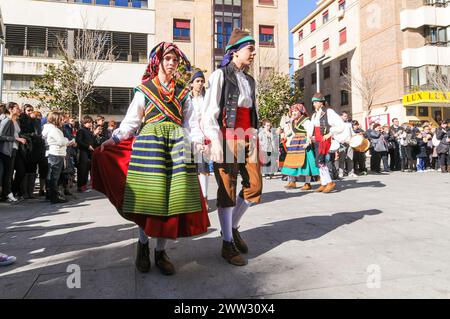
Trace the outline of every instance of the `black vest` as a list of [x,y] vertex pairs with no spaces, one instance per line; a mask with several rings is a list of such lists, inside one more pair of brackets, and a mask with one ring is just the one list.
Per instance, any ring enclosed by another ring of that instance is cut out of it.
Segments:
[[327,107],[323,107],[322,110],[322,112],[326,113],[324,115],[320,117],[320,130],[322,137],[330,132],[330,126],[328,121],[328,117],[327,113],[328,109]]
[[[224,74],[224,83],[222,90],[220,105],[220,111],[218,121],[220,127],[235,128],[237,108],[240,93],[234,66],[231,62],[230,64],[220,69]],[[253,104],[251,108],[251,125],[254,129],[258,127],[258,117],[256,107],[255,80],[249,74],[245,73],[251,89],[252,91],[252,98]]]

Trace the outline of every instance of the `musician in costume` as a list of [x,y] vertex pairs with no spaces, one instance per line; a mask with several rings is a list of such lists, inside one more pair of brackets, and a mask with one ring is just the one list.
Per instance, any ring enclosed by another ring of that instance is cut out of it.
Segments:
[[311,176],[319,176],[319,170],[315,162],[315,155],[312,146],[311,138],[313,134],[314,127],[307,115],[306,109],[303,104],[295,104],[290,107],[289,115],[291,119],[292,135],[289,139],[289,144],[287,147],[287,155],[281,173],[289,176],[289,182],[285,188],[290,189],[296,189],[296,178],[300,176],[305,176],[305,183],[301,190],[311,190]]
[[[242,254],[248,253],[248,247],[238,230],[241,218],[249,207],[260,202],[262,190],[262,178],[258,156],[258,137],[257,133],[258,121],[255,91],[255,80],[245,71],[253,62],[256,55],[255,40],[245,31],[235,29],[232,33],[220,68],[211,74],[209,81],[209,87],[206,94],[204,112],[202,118],[202,125],[204,133],[211,141],[209,153],[214,163],[214,172],[218,184],[217,205],[223,240],[222,249],[222,257],[232,265],[241,266],[246,265],[247,261]],[[242,178],[242,189],[237,196],[237,180],[238,172]]]
[[[192,76],[190,82],[190,89],[191,91],[189,96],[200,126],[203,104],[204,106],[205,86],[205,77],[203,71],[197,70]],[[199,176],[198,177],[200,182],[202,193],[205,199],[206,204],[207,203],[208,189],[208,181],[210,173],[209,162],[205,154],[201,153],[197,153],[196,158],[196,164],[197,162]]]
[[[107,140],[95,153],[93,184],[94,188],[106,194],[124,218],[135,222],[139,227],[139,240],[137,246],[136,268],[142,272],[148,272],[151,268],[149,252],[148,236],[156,238],[155,264],[164,275],[171,275],[176,271],[166,252],[167,240],[198,235],[206,232],[209,222],[197,175],[197,167],[192,159],[191,142],[195,143],[196,150],[202,151],[202,143],[203,137],[193,108],[188,98],[189,90],[177,84],[174,77],[179,63],[183,61],[188,69],[189,61],[183,53],[174,43],[161,42],[150,52],[150,61],[141,83],[134,89],[135,95],[119,128],[114,131],[111,139]],[[143,121],[144,125],[137,135]]]
[[319,167],[321,186],[314,191],[328,193],[334,189],[336,185],[331,178],[329,169],[327,164],[330,160],[330,154],[329,154],[332,138],[335,138],[344,131],[344,123],[341,117],[332,109],[327,106],[324,96],[320,93],[315,93],[313,96],[312,101],[314,109],[314,113],[311,119],[314,126],[313,137],[314,135],[314,143],[316,158],[316,166]]

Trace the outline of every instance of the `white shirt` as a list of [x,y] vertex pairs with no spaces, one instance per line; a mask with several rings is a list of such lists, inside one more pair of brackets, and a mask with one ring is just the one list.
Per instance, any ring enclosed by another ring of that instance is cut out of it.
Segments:
[[64,137],[62,130],[58,128],[54,125],[50,123],[45,124],[43,129],[42,136],[44,137],[49,148],[47,152],[46,151],[46,156],[50,155],[59,156],[66,156],[66,150],[69,143],[68,139]]
[[[118,128],[112,134],[120,140],[125,140],[135,135],[143,120],[147,102],[145,96],[142,92],[136,91],[135,95],[128,109],[125,117]],[[200,129],[196,114],[190,98],[187,98],[183,106],[183,127],[191,140],[198,143],[202,143],[204,137]]]
[[[206,136],[212,140],[217,140],[219,136],[219,132],[220,128],[217,120],[219,116],[222,90],[225,80],[223,71],[219,69],[212,73],[209,79],[209,88],[206,92],[203,109],[202,120],[201,125]],[[240,92],[238,102],[238,107],[242,107],[251,108],[253,105],[252,90],[244,72],[242,71],[235,71]]]
[[[327,110],[327,115],[328,123],[330,126],[330,131],[329,134],[330,132],[334,138],[344,131],[345,127],[344,122],[340,116],[333,110],[329,108]],[[322,107],[312,115],[312,122],[315,127],[320,127],[320,116],[322,111]]]

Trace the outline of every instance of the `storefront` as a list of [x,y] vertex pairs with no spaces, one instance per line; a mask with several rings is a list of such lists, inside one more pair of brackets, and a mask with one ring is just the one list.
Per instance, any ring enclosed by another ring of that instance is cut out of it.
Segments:
[[426,121],[430,122],[437,127],[439,121],[445,119],[450,121],[450,91],[445,97],[444,93],[428,91],[421,91],[416,93],[408,94],[403,96],[403,105],[406,110],[406,116],[408,121],[417,123]]

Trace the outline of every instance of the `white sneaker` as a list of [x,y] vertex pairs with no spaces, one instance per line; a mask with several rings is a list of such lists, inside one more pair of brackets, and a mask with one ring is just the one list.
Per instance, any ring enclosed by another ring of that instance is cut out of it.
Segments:
[[7,196],[7,202],[16,202],[19,200],[15,198],[13,194],[14,193],[9,193]]
[[349,172],[348,177],[355,178],[358,176],[352,172],[353,173],[350,173]]
[[14,256],[10,256],[2,254],[0,254],[0,266],[7,266],[15,262],[16,261],[16,257]]

